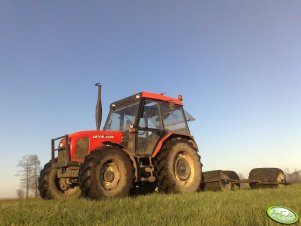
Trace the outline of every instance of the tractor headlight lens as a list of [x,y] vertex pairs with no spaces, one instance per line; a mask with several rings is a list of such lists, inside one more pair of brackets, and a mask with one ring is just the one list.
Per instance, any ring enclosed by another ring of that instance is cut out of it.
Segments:
[[66,140],[65,139],[61,139],[63,140],[60,140],[58,147],[58,149],[62,149],[65,148],[66,144]]

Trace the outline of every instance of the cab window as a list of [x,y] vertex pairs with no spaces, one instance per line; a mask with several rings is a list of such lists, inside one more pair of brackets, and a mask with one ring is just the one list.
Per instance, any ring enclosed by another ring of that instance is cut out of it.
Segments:
[[170,103],[163,102],[161,106],[163,118],[163,122],[165,130],[169,131],[173,131],[184,134],[189,134],[189,128],[188,130],[186,119],[183,111],[183,107],[181,106]]

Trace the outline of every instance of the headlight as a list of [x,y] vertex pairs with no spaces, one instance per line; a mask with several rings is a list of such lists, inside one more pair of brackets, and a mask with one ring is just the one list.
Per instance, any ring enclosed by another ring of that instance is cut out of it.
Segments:
[[58,146],[58,149],[62,149],[65,148],[66,144],[66,140],[65,139],[61,139]]

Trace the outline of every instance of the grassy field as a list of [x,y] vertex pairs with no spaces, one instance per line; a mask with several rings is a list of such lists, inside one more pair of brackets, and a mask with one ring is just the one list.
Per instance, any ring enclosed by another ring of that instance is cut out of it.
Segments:
[[266,209],[273,205],[282,205],[291,208],[300,216],[301,212],[301,184],[299,184],[277,189],[249,190],[245,190],[226,192],[207,192],[188,194],[175,194],[169,195],[157,194],[119,199],[114,199],[99,201],[92,201],[83,199],[63,201],[27,200],[16,200],[0,201],[0,225],[110,225],[188,225],[215,225],[279,225],[267,217],[266,213]]

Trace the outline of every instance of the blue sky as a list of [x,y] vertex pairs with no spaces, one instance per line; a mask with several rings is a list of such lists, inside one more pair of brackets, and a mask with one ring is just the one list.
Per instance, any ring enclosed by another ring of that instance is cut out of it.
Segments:
[[259,167],[301,168],[301,29],[301,2],[296,0],[286,1],[271,0],[237,1],[82,1],[19,1],[5,0],[0,2],[0,131],[1,149],[0,168],[1,174],[0,197],[14,197],[20,181],[15,175],[18,171],[16,164],[26,154],[38,154],[43,166],[50,158],[50,139],[71,132],[95,128],[94,115],[97,91],[93,84],[99,80],[103,85],[103,99],[104,119],[107,115],[109,103],[141,91],[164,92],[171,96],[183,95],[185,107],[197,120],[189,125],[199,146],[205,170],[222,169],[232,169],[247,175],[252,168]]

